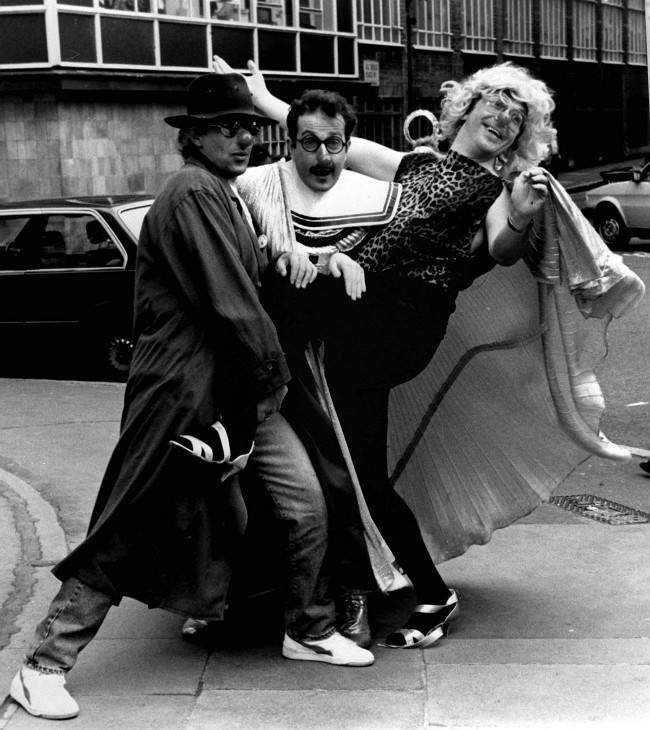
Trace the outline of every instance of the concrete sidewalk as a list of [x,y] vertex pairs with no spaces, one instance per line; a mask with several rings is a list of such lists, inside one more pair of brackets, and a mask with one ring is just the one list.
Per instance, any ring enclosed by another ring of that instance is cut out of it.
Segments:
[[[126,600],[114,610],[69,677],[69,687],[82,706],[82,714],[64,726],[83,730],[117,728],[128,730],[304,729],[415,730],[433,728],[645,728],[650,714],[650,588],[647,577],[650,537],[648,525],[612,526],[585,519],[546,504],[520,523],[495,533],[489,545],[477,546],[441,567],[444,578],[462,594],[462,611],[449,637],[427,651],[396,651],[375,647],[377,662],[370,668],[355,669],[288,661],[280,656],[280,627],[272,627],[250,642],[240,635],[211,652],[180,641],[181,618]],[[0,686],[7,687],[34,627],[58,585],[48,568],[65,551],[57,536],[63,514],[36,513],[42,505],[28,493],[32,483],[55,504],[65,500],[60,484],[84,473],[85,465],[49,445],[72,445],[82,426],[84,450],[95,455],[98,474],[112,444],[106,429],[117,431],[121,386],[30,381],[0,381],[0,396],[5,401],[28,394],[34,410],[20,417],[14,428],[0,427],[0,454],[16,453],[14,465],[4,462],[0,480],[16,492],[32,519],[35,534],[45,546],[40,559],[32,560],[35,584],[16,620],[19,630],[1,652]],[[559,488],[559,494],[593,492],[597,478],[617,493],[616,481],[627,486],[635,507],[648,509],[648,481],[635,464],[611,464],[590,458]],[[373,602],[379,637],[409,614],[412,598],[407,594]],[[0,728],[23,730],[49,726],[6,701],[1,711]],[[42,417],[44,403],[54,397],[63,405],[56,419]],[[91,487],[80,490],[79,513],[88,512],[95,492]],[[73,539],[82,537],[72,508],[64,520]],[[24,521],[14,526],[21,539],[29,534]],[[46,483],[45,474],[57,474],[56,483]],[[34,452],[35,442],[48,445],[39,453]],[[13,547],[7,557],[19,558]]]

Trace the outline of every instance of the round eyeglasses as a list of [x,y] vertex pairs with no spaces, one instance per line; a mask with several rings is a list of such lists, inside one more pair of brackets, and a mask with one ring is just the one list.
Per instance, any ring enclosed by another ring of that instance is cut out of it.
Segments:
[[209,126],[219,129],[223,136],[230,138],[235,137],[239,131],[243,129],[254,137],[258,136],[261,131],[261,127],[256,122],[240,121],[235,121],[233,122],[212,122]]
[[347,146],[347,142],[337,136],[331,136],[324,140],[312,134],[304,134],[302,137],[296,140],[306,152],[315,153],[323,144],[329,154],[338,154]]
[[515,129],[519,129],[524,123],[526,119],[526,111],[517,105],[502,94],[483,94],[482,98],[484,99],[486,106],[496,113],[507,115],[510,126]]

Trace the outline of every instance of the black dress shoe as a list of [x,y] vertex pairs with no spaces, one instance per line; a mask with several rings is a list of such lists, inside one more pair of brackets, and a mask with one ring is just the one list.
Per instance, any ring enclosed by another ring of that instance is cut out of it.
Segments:
[[344,591],[339,598],[337,609],[337,628],[339,633],[353,641],[362,648],[369,648],[372,643],[372,638],[368,618],[368,611],[367,594],[359,591]]

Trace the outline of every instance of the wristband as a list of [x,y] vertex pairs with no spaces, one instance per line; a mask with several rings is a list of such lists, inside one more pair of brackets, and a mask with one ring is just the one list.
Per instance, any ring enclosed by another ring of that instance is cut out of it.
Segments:
[[517,233],[521,233],[525,231],[527,227],[526,225],[524,228],[517,228],[512,221],[509,214],[508,214],[507,219],[507,224],[509,228],[513,231]]

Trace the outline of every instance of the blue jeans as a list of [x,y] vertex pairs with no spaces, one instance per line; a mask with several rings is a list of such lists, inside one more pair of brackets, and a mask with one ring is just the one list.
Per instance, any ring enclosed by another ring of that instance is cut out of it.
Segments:
[[[335,631],[335,608],[327,593],[327,581],[322,569],[327,547],[328,522],[326,505],[318,479],[301,441],[281,414],[276,413],[258,426],[255,437],[255,448],[249,462],[272,498],[275,515],[285,525],[287,534],[288,584],[286,588],[285,611],[286,630],[295,639],[317,639],[327,637]],[[31,667],[47,672],[66,672],[74,666],[79,653],[95,636],[113,603],[109,595],[95,590],[74,576],[65,580],[51,604],[47,615],[37,626],[34,638],[26,653],[26,663]]]

